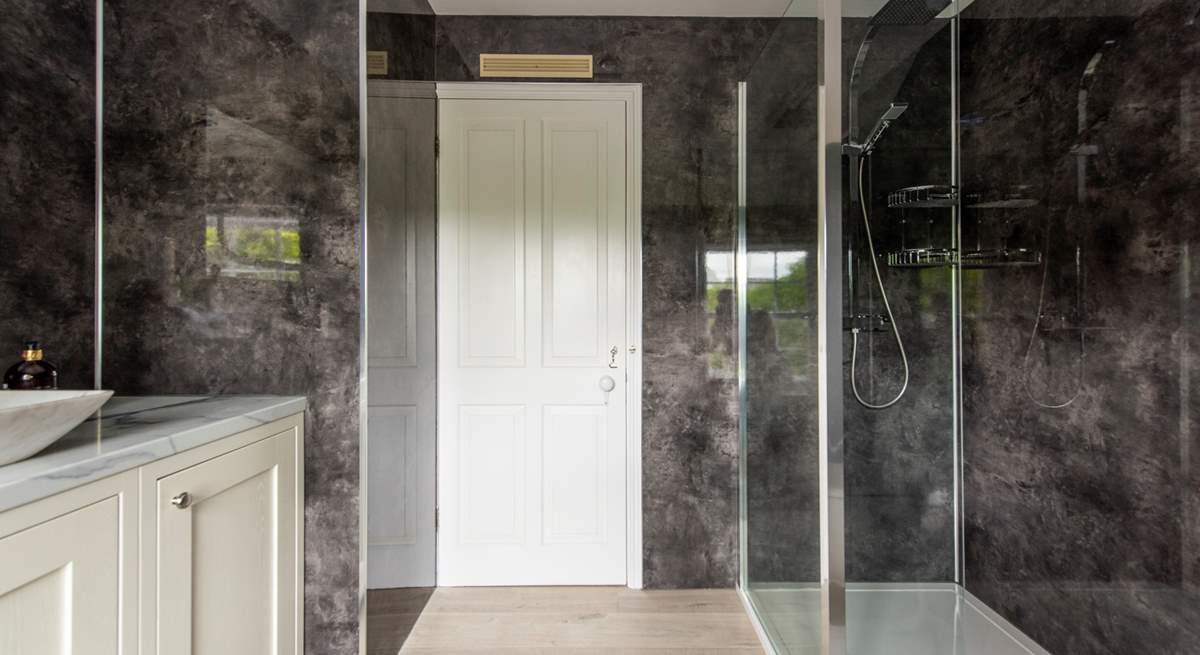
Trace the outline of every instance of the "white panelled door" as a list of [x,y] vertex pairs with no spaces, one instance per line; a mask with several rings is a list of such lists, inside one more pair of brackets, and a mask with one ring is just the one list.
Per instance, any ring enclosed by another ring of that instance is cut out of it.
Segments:
[[439,512],[438,583],[445,586],[552,585],[609,585],[626,583],[626,317],[627,131],[625,102],[617,100],[540,100],[441,99],[440,134],[438,325]]
[[368,247],[369,274],[367,499],[368,505],[368,588],[430,587],[435,585],[436,351],[435,312],[436,172],[432,164],[435,158],[436,102],[433,85],[372,79],[369,84]]

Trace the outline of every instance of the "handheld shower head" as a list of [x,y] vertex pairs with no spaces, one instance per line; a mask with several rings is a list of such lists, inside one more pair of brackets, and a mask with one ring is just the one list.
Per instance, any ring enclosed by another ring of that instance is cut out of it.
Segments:
[[861,145],[856,148],[857,152],[860,156],[865,156],[870,154],[875,148],[878,142],[891,123],[900,117],[910,106],[906,103],[892,103],[878,121],[868,137]]
[[892,103],[880,119],[880,123],[893,121],[903,114],[909,107],[909,103]]

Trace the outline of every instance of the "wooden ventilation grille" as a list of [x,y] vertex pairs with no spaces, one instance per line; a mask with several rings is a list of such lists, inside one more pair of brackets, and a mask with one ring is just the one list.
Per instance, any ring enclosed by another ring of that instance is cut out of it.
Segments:
[[593,78],[593,57],[589,55],[527,55],[505,54],[480,54],[480,76],[487,78]]

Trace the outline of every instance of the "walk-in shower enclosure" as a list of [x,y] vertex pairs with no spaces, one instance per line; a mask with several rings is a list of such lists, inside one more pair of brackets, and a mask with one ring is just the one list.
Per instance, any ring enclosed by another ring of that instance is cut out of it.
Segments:
[[765,641],[779,654],[1194,653],[1200,640],[1200,473],[1191,464],[1200,436],[1191,418],[1200,402],[1195,386],[1198,301],[1196,248],[1200,219],[1200,3],[1194,0],[794,0],[738,91],[739,212],[736,251],[706,253],[709,304],[736,303],[740,452],[740,591]]

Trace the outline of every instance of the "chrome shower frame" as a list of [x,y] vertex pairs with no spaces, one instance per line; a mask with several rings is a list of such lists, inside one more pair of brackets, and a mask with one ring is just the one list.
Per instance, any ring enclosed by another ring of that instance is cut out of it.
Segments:
[[817,243],[818,265],[818,417],[820,549],[821,647],[824,655],[845,655],[847,648],[847,618],[845,538],[845,496],[844,412],[842,355],[843,277],[843,190],[841,168],[843,139],[842,118],[842,72],[843,0],[817,0],[819,7],[820,65],[818,120],[818,226]]

